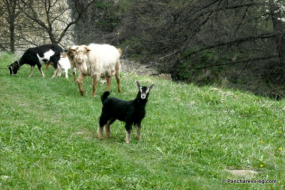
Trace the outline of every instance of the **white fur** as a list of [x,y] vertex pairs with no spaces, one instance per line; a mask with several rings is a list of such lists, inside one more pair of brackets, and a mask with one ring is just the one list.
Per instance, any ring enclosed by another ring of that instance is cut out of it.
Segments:
[[[83,45],[79,46],[75,46],[77,47],[76,52],[76,56],[74,57],[75,63],[77,68],[79,68],[80,72],[86,75],[90,75],[91,77],[96,76],[96,77],[98,81],[101,74],[102,74],[109,77],[113,76],[116,72],[115,68],[118,63],[118,61],[120,57],[120,53],[116,47],[106,44],[91,44],[88,46]],[[89,51],[86,50],[88,49]]]
[[98,70],[101,75],[101,73],[110,77],[114,75],[115,73],[115,68],[116,64],[120,57],[120,53],[119,53],[118,49],[113,46],[106,44],[91,44],[87,47],[90,49],[89,58],[89,62],[92,63],[90,62],[96,63],[96,66],[94,66],[95,70],[91,70],[90,76],[91,75],[97,74],[97,72]]
[[92,95],[95,96],[96,88],[97,84],[100,80],[100,76],[103,75],[109,81],[107,85],[107,91],[110,90],[111,77],[115,75],[117,81],[118,87],[118,91],[121,92],[120,81],[120,75],[119,77],[120,69],[120,61],[121,51],[115,47],[107,44],[91,44],[87,46],[85,45],[77,46],[70,48],[68,54],[74,55],[73,61],[80,72],[80,75],[77,80],[81,94],[84,94],[81,84],[86,75],[91,76],[93,85],[93,91]]
[[[49,51],[45,52],[43,57],[40,57],[37,53],[37,56],[41,64],[45,63],[49,63],[50,57],[54,55],[56,53],[54,51],[50,49]],[[42,61],[45,59],[48,61],[46,62]]]
[[[68,57],[61,57],[58,63],[59,63],[59,65],[63,70],[65,74],[65,78],[68,78],[68,69],[72,68],[71,67],[70,61],[69,61]],[[59,77],[61,74],[60,72],[60,74]]]

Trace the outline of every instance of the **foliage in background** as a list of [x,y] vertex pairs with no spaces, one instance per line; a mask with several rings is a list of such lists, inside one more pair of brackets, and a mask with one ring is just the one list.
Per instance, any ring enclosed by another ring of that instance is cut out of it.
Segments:
[[[119,7],[119,3],[115,3],[114,0],[96,0],[89,8],[84,14],[82,19],[75,25],[74,32],[74,36],[75,44],[103,43],[111,43],[111,41],[106,39],[109,33],[113,33],[116,29],[119,22],[119,16],[123,10]],[[88,2],[86,1],[78,1],[78,4],[72,9],[77,9],[77,7],[87,6]]]
[[[226,80],[230,87],[248,90],[260,95],[269,96],[276,99],[280,99],[284,97],[285,90],[282,86],[285,76],[284,46],[285,42],[284,33],[284,23],[282,19],[284,16],[284,1],[225,1],[221,0],[211,1],[150,1],[142,0],[129,5],[129,9],[123,16],[118,26],[116,38],[116,44],[124,47],[126,57],[131,57],[143,63],[151,64],[160,68],[162,72],[166,72],[171,73],[173,78],[177,80],[182,80],[195,83],[200,85],[212,83],[217,84],[222,84]],[[238,82],[244,78],[247,82],[243,83]]]

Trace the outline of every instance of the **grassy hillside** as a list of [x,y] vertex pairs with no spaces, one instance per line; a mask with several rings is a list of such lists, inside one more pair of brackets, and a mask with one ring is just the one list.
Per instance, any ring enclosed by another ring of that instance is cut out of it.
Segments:
[[[111,126],[113,137],[100,141],[97,137],[98,118],[100,114],[101,104],[99,97],[105,89],[105,85],[99,84],[96,98],[91,97],[91,84],[90,77],[85,79],[84,85],[87,95],[82,98],[79,93],[76,85],[72,80],[71,72],[69,80],[63,77],[51,79],[53,69],[45,70],[46,78],[41,78],[40,72],[36,69],[32,78],[27,78],[31,68],[27,65],[23,66],[16,76],[10,77],[7,67],[15,58],[11,55],[1,53],[0,62],[0,189],[6,190],[33,189],[284,189],[285,169],[285,147],[284,143],[285,129],[285,101],[276,101],[237,91],[216,88],[211,86],[199,88],[193,85],[180,84],[151,77],[138,76],[126,73],[121,74],[122,87],[123,93],[118,94],[114,78],[112,84],[111,95],[122,99],[129,100],[133,99],[138,91],[134,81],[139,80],[143,86],[156,83],[150,95],[147,107],[147,115],[142,124],[142,140],[138,141],[133,133],[130,145],[124,142],[125,134],[124,123],[117,121]],[[223,183],[222,179],[241,180],[273,180],[278,182],[263,184],[257,183],[245,184]],[[255,175],[239,176],[228,171],[234,169],[239,170],[244,169],[259,172]]]

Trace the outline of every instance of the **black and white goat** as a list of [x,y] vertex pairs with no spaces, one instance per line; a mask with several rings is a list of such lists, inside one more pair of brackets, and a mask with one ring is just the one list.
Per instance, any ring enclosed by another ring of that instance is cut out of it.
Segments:
[[149,87],[143,86],[137,81],[137,85],[139,90],[137,95],[135,99],[131,101],[127,101],[121,100],[113,97],[108,99],[110,92],[106,91],[102,94],[101,99],[103,106],[101,115],[99,119],[99,124],[98,135],[99,139],[103,139],[103,129],[105,125],[105,131],[108,137],[111,137],[110,126],[117,119],[125,122],[126,136],[126,143],[129,143],[130,139],[130,135],[132,130],[132,125],[134,124],[136,128],[137,133],[136,137],[140,140],[140,134],[141,122],[145,116],[146,112],[145,107],[147,103],[150,90],[153,88],[154,84]]
[[33,71],[36,64],[41,74],[44,79],[45,76],[42,70],[42,65],[43,63],[47,64],[51,62],[54,64],[52,64],[55,69],[54,73],[52,77],[53,78],[55,77],[58,67],[58,61],[60,60],[60,56],[63,51],[64,51],[63,48],[58,45],[54,44],[48,44],[36,47],[27,49],[25,53],[23,54],[21,58],[10,65],[8,67],[10,71],[10,75],[15,75],[23,64],[29,64],[31,67],[31,72],[29,76],[30,78],[33,74]]

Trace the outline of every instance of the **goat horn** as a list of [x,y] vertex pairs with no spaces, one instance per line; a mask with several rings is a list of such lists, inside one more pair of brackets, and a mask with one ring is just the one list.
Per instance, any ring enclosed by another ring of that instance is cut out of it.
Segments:
[[151,89],[152,89],[155,84],[153,84],[148,88]]
[[141,86],[139,82],[137,80],[136,82],[138,87],[140,87]]

